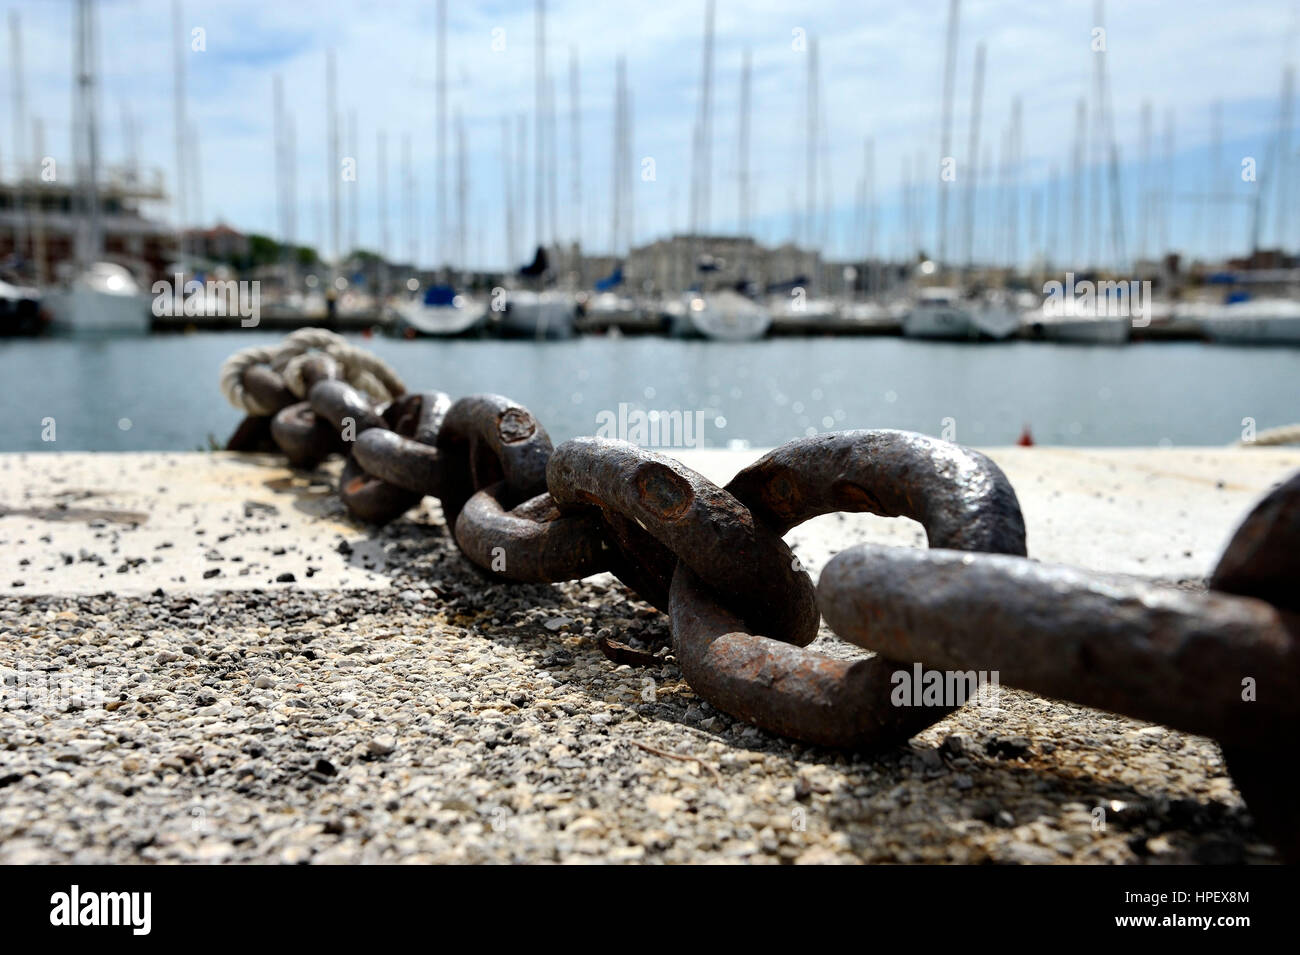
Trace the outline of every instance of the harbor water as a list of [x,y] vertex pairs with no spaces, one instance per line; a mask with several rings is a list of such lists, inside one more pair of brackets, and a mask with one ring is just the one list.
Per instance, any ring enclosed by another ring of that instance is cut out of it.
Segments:
[[[455,397],[478,392],[501,392],[532,409],[556,441],[596,433],[633,438],[609,423],[639,420],[636,412],[680,415],[699,428],[661,431],[661,443],[708,447],[769,446],[819,431],[883,427],[915,430],[982,447],[1012,444],[1027,425],[1037,443],[1080,446],[1225,445],[1241,439],[1246,432],[1300,421],[1300,349],[1221,346],[1196,342],[1075,347],[1023,341],[977,345],[888,338],[789,338],[745,343],[590,337],[560,342],[397,340],[352,338],[388,361],[413,388],[437,388]],[[280,334],[254,331],[90,340],[64,339],[7,340],[0,344],[0,377],[4,390],[0,451],[192,450],[223,442],[241,418],[220,396],[216,373],[223,359],[239,347],[277,342]]]

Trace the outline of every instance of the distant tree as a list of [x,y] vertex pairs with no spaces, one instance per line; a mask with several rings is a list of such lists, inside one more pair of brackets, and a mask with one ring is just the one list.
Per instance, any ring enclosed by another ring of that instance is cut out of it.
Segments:
[[269,237],[258,234],[249,234],[248,261],[242,265],[246,268],[256,268],[262,266],[275,264],[280,261],[283,255],[281,243]]

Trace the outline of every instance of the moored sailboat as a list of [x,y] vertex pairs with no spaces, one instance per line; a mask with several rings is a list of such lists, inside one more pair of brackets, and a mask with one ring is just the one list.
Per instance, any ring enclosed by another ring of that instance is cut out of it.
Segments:
[[488,312],[486,304],[456,293],[450,285],[430,285],[420,298],[399,302],[391,307],[395,317],[393,328],[396,333],[445,337],[469,333],[483,324]]

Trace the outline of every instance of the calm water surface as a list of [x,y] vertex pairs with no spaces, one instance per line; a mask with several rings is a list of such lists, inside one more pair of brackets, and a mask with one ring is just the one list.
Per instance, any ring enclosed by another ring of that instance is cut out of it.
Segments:
[[[1026,423],[1039,443],[1093,446],[1146,445],[1223,445],[1241,438],[1243,418],[1252,418],[1260,429],[1300,421],[1300,349],[1224,347],[1191,342],[1072,347],[1028,342],[977,345],[916,342],[899,338],[779,339],[737,344],[645,338],[582,338],[560,343],[357,339],[389,361],[412,388],[444,390],[454,397],[477,392],[502,392],[532,409],[556,441],[596,432],[599,412],[619,409],[703,412],[703,445],[722,448],[735,441],[764,447],[818,431],[865,427],[903,428],[939,435],[950,422],[958,442],[988,446],[1012,444]],[[240,347],[279,341],[279,333],[239,332],[98,340],[49,339],[0,341],[0,381],[3,385],[0,450],[190,450],[206,445],[209,435],[223,441],[241,417],[219,394],[216,375],[223,358]],[[43,420],[54,418],[56,442],[42,441]]]

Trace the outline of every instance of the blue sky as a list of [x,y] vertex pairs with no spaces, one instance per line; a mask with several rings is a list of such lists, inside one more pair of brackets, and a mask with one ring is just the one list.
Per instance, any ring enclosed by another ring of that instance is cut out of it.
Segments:
[[[391,247],[405,249],[398,159],[402,135],[411,135],[416,181],[419,258],[430,265],[435,256],[434,2],[185,0],[184,23],[205,30],[206,51],[186,50],[189,118],[197,135],[203,219],[276,233],[271,77],[281,73],[297,130],[298,238],[315,245],[328,229],[324,51],[337,49],[340,109],[358,112],[357,183],[360,244],[379,245],[376,133],[387,131]],[[711,227],[721,232],[736,229],[740,62],[747,47],[754,61],[751,167],[753,224],[761,238],[777,242],[802,229],[805,173],[804,93],[807,55],[792,42],[797,29],[818,40],[832,213],[826,230],[833,255],[861,252],[853,208],[866,137],[873,136],[880,225],[877,249],[904,251],[900,191],[907,166],[915,163],[923,244],[933,249],[946,1],[793,3],[788,0],[718,0]],[[1283,68],[1297,53],[1294,0],[1111,0],[1106,9],[1106,46],[1129,251],[1138,243],[1142,103],[1154,110],[1156,155],[1162,160],[1165,115],[1174,114],[1173,243],[1191,253],[1245,248],[1253,186],[1240,180],[1241,158],[1254,157],[1267,184]],[[610,246],[615,60],[626,55],[633,108],[631,182],[638,242],[688,225],[692,130],[699,94],[705,0],[594,3],[550,0],[546,56],[558,91],[559,232],[597,250]],[[1054,193],[1045,183],[1052,165],[1068,170],[1077,99],[1091,94],[1093,0],[965,0],[961,8],[953,134],[959,188],[964,182],[975,43],[989,48],[981,140],[996,162],[1014,97],[1023,108],[1019,258],[1029,252],[1031,208],[1046,222]],[[532,243],[533,3],[449,3],[449,111],[463,113],[467,137],[469,265],[499,267],[506,259],[501,123],[527,115],[530,155],[517,249]],[[124,109],[137,125],[142,163],[175,182],[170,0],[100,0],[101,138],[110,163],[125,155]],[[20,13],[28,114],[45,120],[46,155],[69,157],[71,104],[72,0],[0,0],[0,10]],[[576,50],[581,70],[581,209],[571,207],[569,51]],[[6,36],[0,80],[0,161],[7,170],[14,157],[9,41]],[[977,206],[976,243],[981,250],[1001,249],[992,194],[985,189]],[[1210,163],[1211,110],[1223,103],[1222,163]],[[1276,239],[1276,196],[1269,192],[1264,240]],[[450,219],[454,223],[455,142],[448,143]],[[1061,235],[1068,235],[1069,182],[1059,188]],[[656,160],[653,183],[637,176],[642,157]],[[1295,245],[1300,231],[1287,217],[1281,238]],[[1159,187],[1172,181],[1163,165],[1150,180]],[[505,50],[493,51],[494,30],[504,30]],[[952,192],[953,225],[964,199]],[[1060,241],[1057,258],[1070,257],[1069,241]],[[1211,204],[1201,198],[1210,192],[1231,198]],[[1290,191],[1291,208],[1300,203],[1299,182]]]

